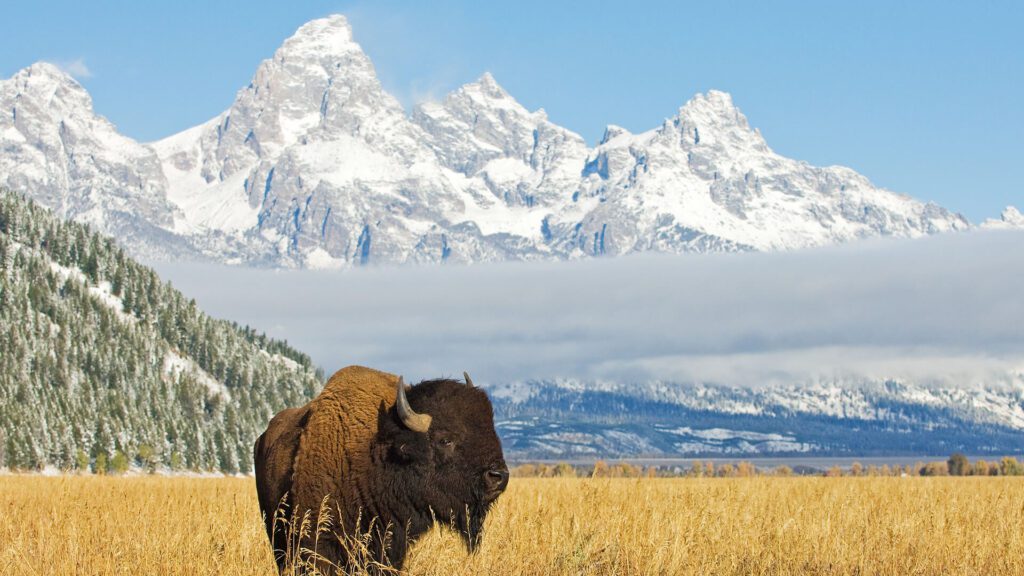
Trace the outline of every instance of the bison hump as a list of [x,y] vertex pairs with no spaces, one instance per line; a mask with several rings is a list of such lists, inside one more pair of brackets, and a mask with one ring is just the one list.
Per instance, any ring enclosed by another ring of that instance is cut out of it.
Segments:
[[396,397],[395,388],[398,379],[396,375],[360,366],[349,366],[338,371],[329,379],[320,395],[310,403],[310,413],[299,440],[294,462],[291,485],[297,507],[316,511],[326,495],[330,497],[333,509],[346,509],[368,504],[354,501],[360,490],[358,484],[365,480],[372,465],[370,452],[378,427],[379,408],[382,402],[388,407],[393,406]]

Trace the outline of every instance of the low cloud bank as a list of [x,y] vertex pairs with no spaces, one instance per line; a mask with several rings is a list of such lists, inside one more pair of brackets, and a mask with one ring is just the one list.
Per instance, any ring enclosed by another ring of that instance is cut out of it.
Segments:
[[308,352],[328,373],[347,364],[363,364],[402,373],[410,380],[469,372],[482,382],[554,377],[629,380],[664,379],[713,382],[743,386],[851,377],[897,377],[965,385],[999,382],[1010,372],[1024,372],[1024,232],[1006,231],[946,235],[911,241],[875,240],[836,247],[787,253],[720,255],[650,255],[580,261],[367,269],[337,272],[260,270],[195,264],[157,264],[157,270],[209,313],[253,326]]

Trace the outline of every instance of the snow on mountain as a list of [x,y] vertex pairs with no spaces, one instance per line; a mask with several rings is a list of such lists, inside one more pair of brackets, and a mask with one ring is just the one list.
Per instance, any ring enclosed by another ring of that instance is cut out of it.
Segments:
[[844,167],[819,168],[775,154],[725,93],[714,91],[696,96],[657,129],[636,135],[610,126],[603,141],[592,151],[585,166],[580,202],[599,200],[587,214],[574,237],[585,252],[617,254],[641,250],[677,251],[681,247],[700,251],[744,249],[779,250],[821,245],[877,235],[908,237],[968,228],[966,220],[941,208],[874,187],[867,179]]
[[556,389],[571,394],[587,392],[629,396],[655,402],[681,406],[693,410],[712,410],[722,413],[740,415],[778,416],[788,414],[804,414],[852,419],[879,420],[889,418],[894,413],[887,403],[895,402],[946,409],[971,420],[1010,428],[1024,432],[1024,374],[1006,374],[1003,378],[989,386],[963,388],[893,380],[881,381],[858,380],[747,387],[734,387],[709,384],[662,382],[595,382],[572,380],[502,383],[493,389],[492,396],[517,404],[527,403],[548,391]]
[[1015,206],[1008,206],[1002,212],[999,219],[987,219],[981,226],[988,229],[1012,229],[1019,228],[1024,229],[1024,215]]
[[489,247],[475,228],[453,224],[449,217],[463,215],[479,195],[463,176],[442,168],[423,131],[408,118],[396,99],[382,89],[371,63],[353,38],[347,21],[339,15],[306,23],[259,67],[250,85],[240,91],[230,110],[199,128],[153,144],[173,172],[171,196],[186,213],[215,197],[218,209],[199,214],[197,220],[184,222],[180,228],[186,233],[211,229],[245,234],[255,245],[265,244],[264,253],[253,256],[285,264],[326,267],[372,262],[403,262],[498,259],[509,256]]
[[[559,207],[578,184],[581,167],[588,152],[586,144],[580,136],[549,121],[543,109],[532,113],[524,108],[499,85],[491,74],[485,73],[478,81],[463,86],[447,96],[442,103],[423,103],[413,111],[412,118],[425,132],[428,142],[444,166],[467,176],[480,178],[491,193],[507,205],[531,207],[538,205],[546,207]],[[539,232],[539,226],[523,235],[530,236]]]
[[165,199],[166,182],[159,159],[152,149],[119,134],[111,123],[94,112],[90,96],[78,82],[52,64],[38,63],[21,70],[0,86],[0,186],[25,192],[63,217],[88,223],[130,245],[140,239],[165,248],[164,256],[173,256],[187,250],[187,244],[178,241],[166,230],[173,221],[173,208]]
[[697,456],[797,454],[839,455],[848,454],[945,454],[957,450],[980,454],[1017,451],[1024,436],[1024,374],[1016,373],[990,385],[965,389],[898,381],[858,381],[824,382],[744,388],[706,384],[659,382],[634,383],[561,380],[502,383],[488,388],[495,405],[496,425],[512,458],[560,458],[576,456]]
[[252,470],[252,443],[272,415],[286,407],[304,404],[321,388],[323,379],[309,357],[250,328],[204,315],[193,301],[124,253],[111,239],[80,224],[66,221],[20,194],[0,191],[0,370],[0,434],[5,438],[2,467],[34,471],[50,465],[66,471],[74,467],[75,454],[105,454],[99,461],[118,453],[136,456],[144,444],[154,450],[147,458],[155,466],[234,473]]
[[83,88],[51,65],[35,64],[0,84],[0,135],[2,184],[24,192],[67,217],[92,222],[137,252],[173,258],[200,255],[218,261],[277,266],[338,267],[375,263],[477,262],[498,260],[561,259],[652,250],[671,252],[793,249],[880,235],[907,237],[969,228],[965,219],[942,208],[878,188],[847,167],[818,168],[776,155],[724,92],[696,96],[658,128],[637,135],[610,125],[602,142],[590,149],[578,135],[523,107],[488,74],[433,103],[424,103],[408,114],[382,86],[343,15],[307,22],[258,68],[250,84],[239,91],[229,109],[205,123],[149,145],[135,143],[94,113]]

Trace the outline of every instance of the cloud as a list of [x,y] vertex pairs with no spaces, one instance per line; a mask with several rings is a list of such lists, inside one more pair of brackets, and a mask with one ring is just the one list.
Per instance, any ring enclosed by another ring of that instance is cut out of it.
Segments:
[[93,74],[82,57],[72,60],[53,61],[52,63],[66,73],[79,80],[91,78]]
[[790,253],[719,255],[649,255],[570,262],[512,263],[454,267],[375,268],[337,272],[260,270],[188,264],[159,264],[158,270],[211,314],[245,323],[290,341],[330,372],[346,364],[364,364],[404,374],[410,379],[459,374],[466,369],[482,382],[557,377],[622,380],[655,379],[707,381],[743,386],[852,376],[927,379],[961,385],[990,382],[1015,369],[1024,372],[1024,232],[975,232],[908,241],[880,240]]

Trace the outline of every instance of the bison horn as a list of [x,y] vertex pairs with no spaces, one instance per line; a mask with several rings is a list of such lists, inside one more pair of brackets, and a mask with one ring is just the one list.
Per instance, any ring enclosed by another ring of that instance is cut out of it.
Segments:
[[411,408],[406,395],[406,388],[404,384],[404,377],[399,377],[397,384],[396,410],[402,422],[408,429],[425,434],[429,429],[432,419],[430,415],[417,413]]
[[475,387],[473,382],[468,373],[469,372],[464,372],[464,377],[466,384],[470,387]]

